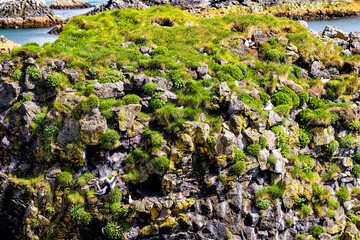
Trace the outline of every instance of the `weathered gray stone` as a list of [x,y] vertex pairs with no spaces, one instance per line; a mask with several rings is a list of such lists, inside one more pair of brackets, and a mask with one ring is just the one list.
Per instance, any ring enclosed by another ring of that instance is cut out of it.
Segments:
[[231,97],[228,108],[228,114],[230,115],[235,113],[239,113],[239,112],[244,110],[244,104],[242,102],[240,97],[238,96],[234,96],[232,97]]
[[20,91],[20,87],[18,83],[14,82],[8,82],[2,81],[0,84],[0,108],[6,107],[10,107],[15,101],[16,103],[18,96],[19,98]]
[[267,124],[269,128],[276,125],[281,124],[282,120],[282,118],[276,113],[274,112],[276,111],[271,110],[269,113],[269,118],[268,116]]
[[95,94],[100,98],[116,98],[121,97],[125,95],[124,90],[124,83],[121,81],[114,83],[96,83],[95,86]]
[[336,38],[338,38],[344,40],[348,40],[348,36],[349,37],[347,33],[343,31],[339,28],[334,26],[331,26],[327,25],[323,31],[322,34],[323,37]]
[[88,145],[96,145],[100,143],[101,139],[107,128],[107,124],[106,120],[101,114],[98,108],[96,108],[92,110],[90,114],[83,115],[79,122],[80,126],[80,137],[83,142]]

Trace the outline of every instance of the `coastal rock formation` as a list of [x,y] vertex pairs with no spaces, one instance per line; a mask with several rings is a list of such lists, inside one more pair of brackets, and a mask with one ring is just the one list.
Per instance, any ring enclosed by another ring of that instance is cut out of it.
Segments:
[[197,10],[207,8],[208,6],[207,4],[200,0],[166,0],[162,1],[156,0],[138,0],[140,1],[134,0],[109,0],[107,3],[99,6],[87,13],[86,15],[94,15],[100,12],[109,10],[120,9],[132,8],[137,9],[142,9],[147,8],[153,6],[157,6],[164,5],[168,3],[175,7],[181,7],[182,9],[193,10],[193,11],[197,9]]
[[72,9],[87,8],[94,7],[90,3],[84,2],[80,0],[57,0],[53,2],[52,3],[50,7],[52,9]]
[[21,47],[21,45],[17,44],[12,41],[9,40],[2,35],[0,35],[0,54],[9,53],[12,49],[17,47]]
[[335,1],[317,0],[314,1],[310,0],[303,1],[295,0],[288,0],[274,1],[270,0],[250,1],[237,0],[233,1],[229,0],[214,0],[210,2],[210,6],[216,9],[231,10],[242,9],[243,11],[252,13],[261,12],[278,17],[286,17],[295,20],[320,20],[355,16],[360,14],[360,5],[358,1],[350,0],[333,0]]
[[[0,61],[0,222],[1,240],[24,239],[112,239],[143,240],[147,239],[202,240],[277,239],[281,240],[314,239],[357,239],[360,227],[360,84],[359,32],[345,33],[338,28],[329,26],[319,33],[311,31],[298,22],[272,16],[235,14],[210,18],[199,18],[185,11],[166,5],[136,11],[132,9],[109,11],[93,16],[80,16],[74,21],[70,21],[56,43],[41,47],[25,46]],[[343,49],[351,51],[351,56],[344,54]]]
[[61,23],[62,19],[54,14],[51,9],[47,6],[43,0],[5,0],[0,2],[0,28],[36,28],[49,27]]

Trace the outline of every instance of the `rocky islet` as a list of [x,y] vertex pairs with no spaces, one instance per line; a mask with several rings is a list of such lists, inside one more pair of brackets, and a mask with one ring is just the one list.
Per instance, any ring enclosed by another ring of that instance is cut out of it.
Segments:
[[57,0],[53,2],[52,2],[50,6],[50,8],[55,9],[72,9],[85,8],[89,8],[94,6],[86,2],[84,2],[80,0]]
[[57,42],[43,47],[34,44],[15,49],[1,60],[0,105],[0,227],[3,239],[67,239],[281,239],[355,239],[359,232],[360,153],[359,88],[359,32],[346,33],[335,27],[328,26],[322,32],[312,32],[299,23],[267,16],[233,15],[212,18],[199,18],[168,5],[141,10],[118,10],[72,20]]
[[61,18],[55,15],[51,10],[45,3],[44,1],[40,0],[7,0],[0,2],[0,28],[40,28],[53,26],[62,22]]

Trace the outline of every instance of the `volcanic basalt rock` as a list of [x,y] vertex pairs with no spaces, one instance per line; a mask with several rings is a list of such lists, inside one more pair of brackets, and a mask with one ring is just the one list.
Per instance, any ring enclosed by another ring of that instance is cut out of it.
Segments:
[[117,9],[127,9],[125,8],[143,9],[148,7],[155,6],[164,5],[168,3],[175,7],[180,7],[183,9],[191,10],[194,9],[202,9],[207,7],[208,5],[205,3],[199,0],[162,0],[164,1],[158,0],[141,1],[129,0],[109,0],[108,2],[97,7],[92,10],[85,15],[94,15],[100,12]]
[[49,27],[61,23],[62,19],[54,14],[51,9],[47,6],[43,0],[4,0],[0,2],[0,28],[38,28]]
[[85,2],[84,2],[80,0],[56,0],[51,4],[50,8],[55,9],[72,9],[89,8],[94,6],[89,3]]

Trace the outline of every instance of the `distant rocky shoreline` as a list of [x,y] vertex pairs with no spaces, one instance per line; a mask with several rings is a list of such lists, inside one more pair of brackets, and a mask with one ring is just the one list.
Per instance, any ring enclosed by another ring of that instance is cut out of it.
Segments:
[[[278,17],[286,17],[295,20],[311,20],[341,18],[356,16],[360,15],[360,3],[353,1],[334,1],[330,4],[324,1],[292,1],[288,0],[280,1],[244,1],[214,0],[208,3],[198,0],[165,0],[161,1],[155,0],[142,0],[138,1],[130,0],[109,0],[108,2],[94,8],[85,15],[93,15],[108,10],[132,8],[139,9],[143,9],[153,6],[169,4],[175,7],[179,7],[200,16],[206,16],[221,15],[228,12],[242,12],[245,14],[263,14],[272,15]],[[61,29],[62,19],[54,14],[51,9],[67,9],[84,8],[93,7],[89,3],[78,0],[55,0],[49,8],[43,0],[6,0],[0,3],[0,28],[43,28],[58,25],[58,29]],[[59,32],[59,30],[55,30],[51,32]]]
[[53,2],[50,7],[52,9],[75,9],[88,8],[93,7],[93,5],[89,3],[81,1],[82,0],[57,0]]
[[52,10],[46,5],[44,1],[38,0],[8,0],[0,3],[0,28],[41,28],[53,26],[62,23],[62,19],[54,14]]

